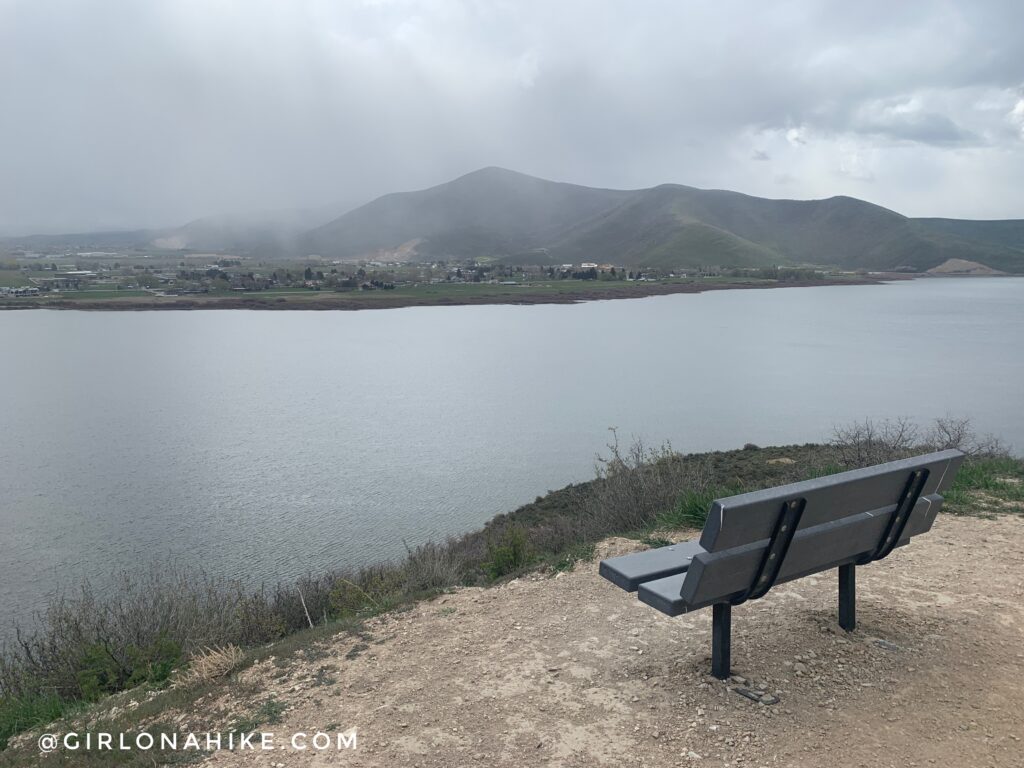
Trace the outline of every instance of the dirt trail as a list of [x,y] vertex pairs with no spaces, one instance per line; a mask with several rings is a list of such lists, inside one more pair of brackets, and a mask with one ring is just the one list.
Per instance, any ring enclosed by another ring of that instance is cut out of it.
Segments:
[[[213,766],[271,765],[430,766],[872,766],[1024,766],[1024,516],[1006,516],[989,520],[940,516],[933,531],[880,563],[859,569],[858,631],[846,635],[835,624],[836,585],[834,572],[777,587],[768,597],[733,610],[733,672],[782,699],[774,707],[752,702],[709,675],[710,611],[675,619],[665,617],[598,577],[596,561],[559,576],[540,575],[492,589],[467,589],[370,622],[365,643],[346,638],[279,667],[271,660],[244,673],[234,698],[202,703],[205,711],[239,712],[271,696],[286,706],[281,722],[264,728],[279,734],[358,728],[358,749],[339,752],[216,753],[206,761]],[[632,550],[636,543],[614,538],[601,546],[601,556]]]

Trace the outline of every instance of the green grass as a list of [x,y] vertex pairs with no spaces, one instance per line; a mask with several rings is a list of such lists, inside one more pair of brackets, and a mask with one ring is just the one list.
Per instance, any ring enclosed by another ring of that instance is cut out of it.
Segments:
[[588,562],[594,559],[595,553],[595,546],[593,542],[584,542],[571,547],[560,555],[548,558],[549,566],[556,572],[571,570],[578,562]]
[[670,529],[687,527],[702,528],[708,516],[711,504],[716,499],[723,498],[741,493],[743,489],[733,488],[713,488],[703,491],[687,491],[683,493],[675,507],[659,516],[656,525],[656,529]]
[[93,289],[86,289],[79,291],[70,291],[43,295],[39,298],[49,298],[65,300],[90,300],[120,298],[134,298],[152,296],[152,294],[142,290],[127,289],[121,290]]
[[5,749],[8,741],[12,736],[22,732],[54,721],[62,717],[73,709],[80,708],[80,704],[69,702],[51,694],[52,695],[31,696],[18,699],[0,698],[0,750]]
[[650,548],[654,549],[672,545],[674,542],[655,533],[651,532],[642,534],[639,539],[641,543]]
[[991,506],[979,502],[979,493],[1006,503],[1024,502],[1024,461],[1014,458],[968,459],[961,468],[951,488],[945,495],[948,510],[955,514],[975,514],[994,511]]
[[[148,750],[132,749],[128,750],[87,748],[81,747],[74,751],[61,748],[52,753],[39,753],[34,746],[15,753],[8,752],[0,753],[0,768],[25,768],[29,766],[39,766],[43,768],[57,764],[69,768],[106,768],[110,766],[121,766],[125,768],[150,768],[155,765],[173,765],[194,764],[206,757],[208,753],[190,749],[166,750],[161,748],[161,734],[174,734],[178,731],[174,726],[166,723],[155,723],[144,730],[154,738],[154,747]],[[128,731],[111,722],[97,722],[90,725],[91,732],[125,733],[127,743],[134,743],[134,735],[138,731]]]
[[17,287],[31,286],[32,284],[27,274],[19,270],[0,270],[0,286]]
[[[43,293],[30,297],[18,297],[22,301],[28,300],[41,303],[57,301],[87,301],[152,297],[150,293],[140,290],[134,290],[84,289],[86,290]],[[4,284],[0,278],[0,285]]]

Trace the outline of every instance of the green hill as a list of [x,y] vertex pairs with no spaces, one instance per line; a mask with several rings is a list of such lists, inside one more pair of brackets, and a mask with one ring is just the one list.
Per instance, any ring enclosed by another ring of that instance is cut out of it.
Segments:
[[547,181],[499,168],[486,168],[426,190],[385,195],[309,233],[305,244],[308,250],[325,255],[351,257],[396,248],[412,240],[421,240],[417,250],[421,258],[507,256],[547,245],[568,227],[608,210],[628,199],[630,192],[598,189]]

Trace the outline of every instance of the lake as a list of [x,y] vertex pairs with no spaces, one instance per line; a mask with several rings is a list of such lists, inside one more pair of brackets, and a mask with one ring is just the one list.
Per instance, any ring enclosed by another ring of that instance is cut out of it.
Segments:
[[655,444],[667,440],[683,452],[827,440],[834,425],[862,418],[968,416],[980,432],[995,432],[1019,450],[1024,443],[1024,278],[947,278],[878,285],[727,291],[569,305],[435,307],[353,312],[247,311],[119,312],[29,311],[0,313],[0,630],[30,615],[48,593],[89,577],[101,583],[115,571],[169,558],[257,583],[398,556],[406,546],[468,530],[549,490],[592,477],[594,458],[610,439],[609,426]]

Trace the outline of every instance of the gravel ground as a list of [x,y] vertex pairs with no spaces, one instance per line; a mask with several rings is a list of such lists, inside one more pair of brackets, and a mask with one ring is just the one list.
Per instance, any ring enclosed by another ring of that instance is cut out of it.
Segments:
[[[493,589],[466,589],[370,622],[364,640],[345,636],[282,663],[271,659],[245,672],[227,695],[202,703],[203,715],[182,715],[178,725],[210,726],[210,720],[257,708],[283,710],[279,722],[261,727],[276,733],[358,730],[358,749],[337,751],[217,752],[206,760],[211,766],[273,765],[432,766],[673,766],[684,764],[707,766],[1024,766],[1024,517],[1011,515],[989,519],[941,517],[932,532],[880,563],[859,569],[858,630],[848,635],[835,625],[836,579],[833,572],[787,584],[733,611],[733,680],[725,684],[709,676],[710,610],[671,620],[598,577],[596,561],[557,576],[539,574]],[[633,550],[636,542],[611,538],[598,548],[602,557]],[[764,691],[770,706],[743,697],[736,688]]]

